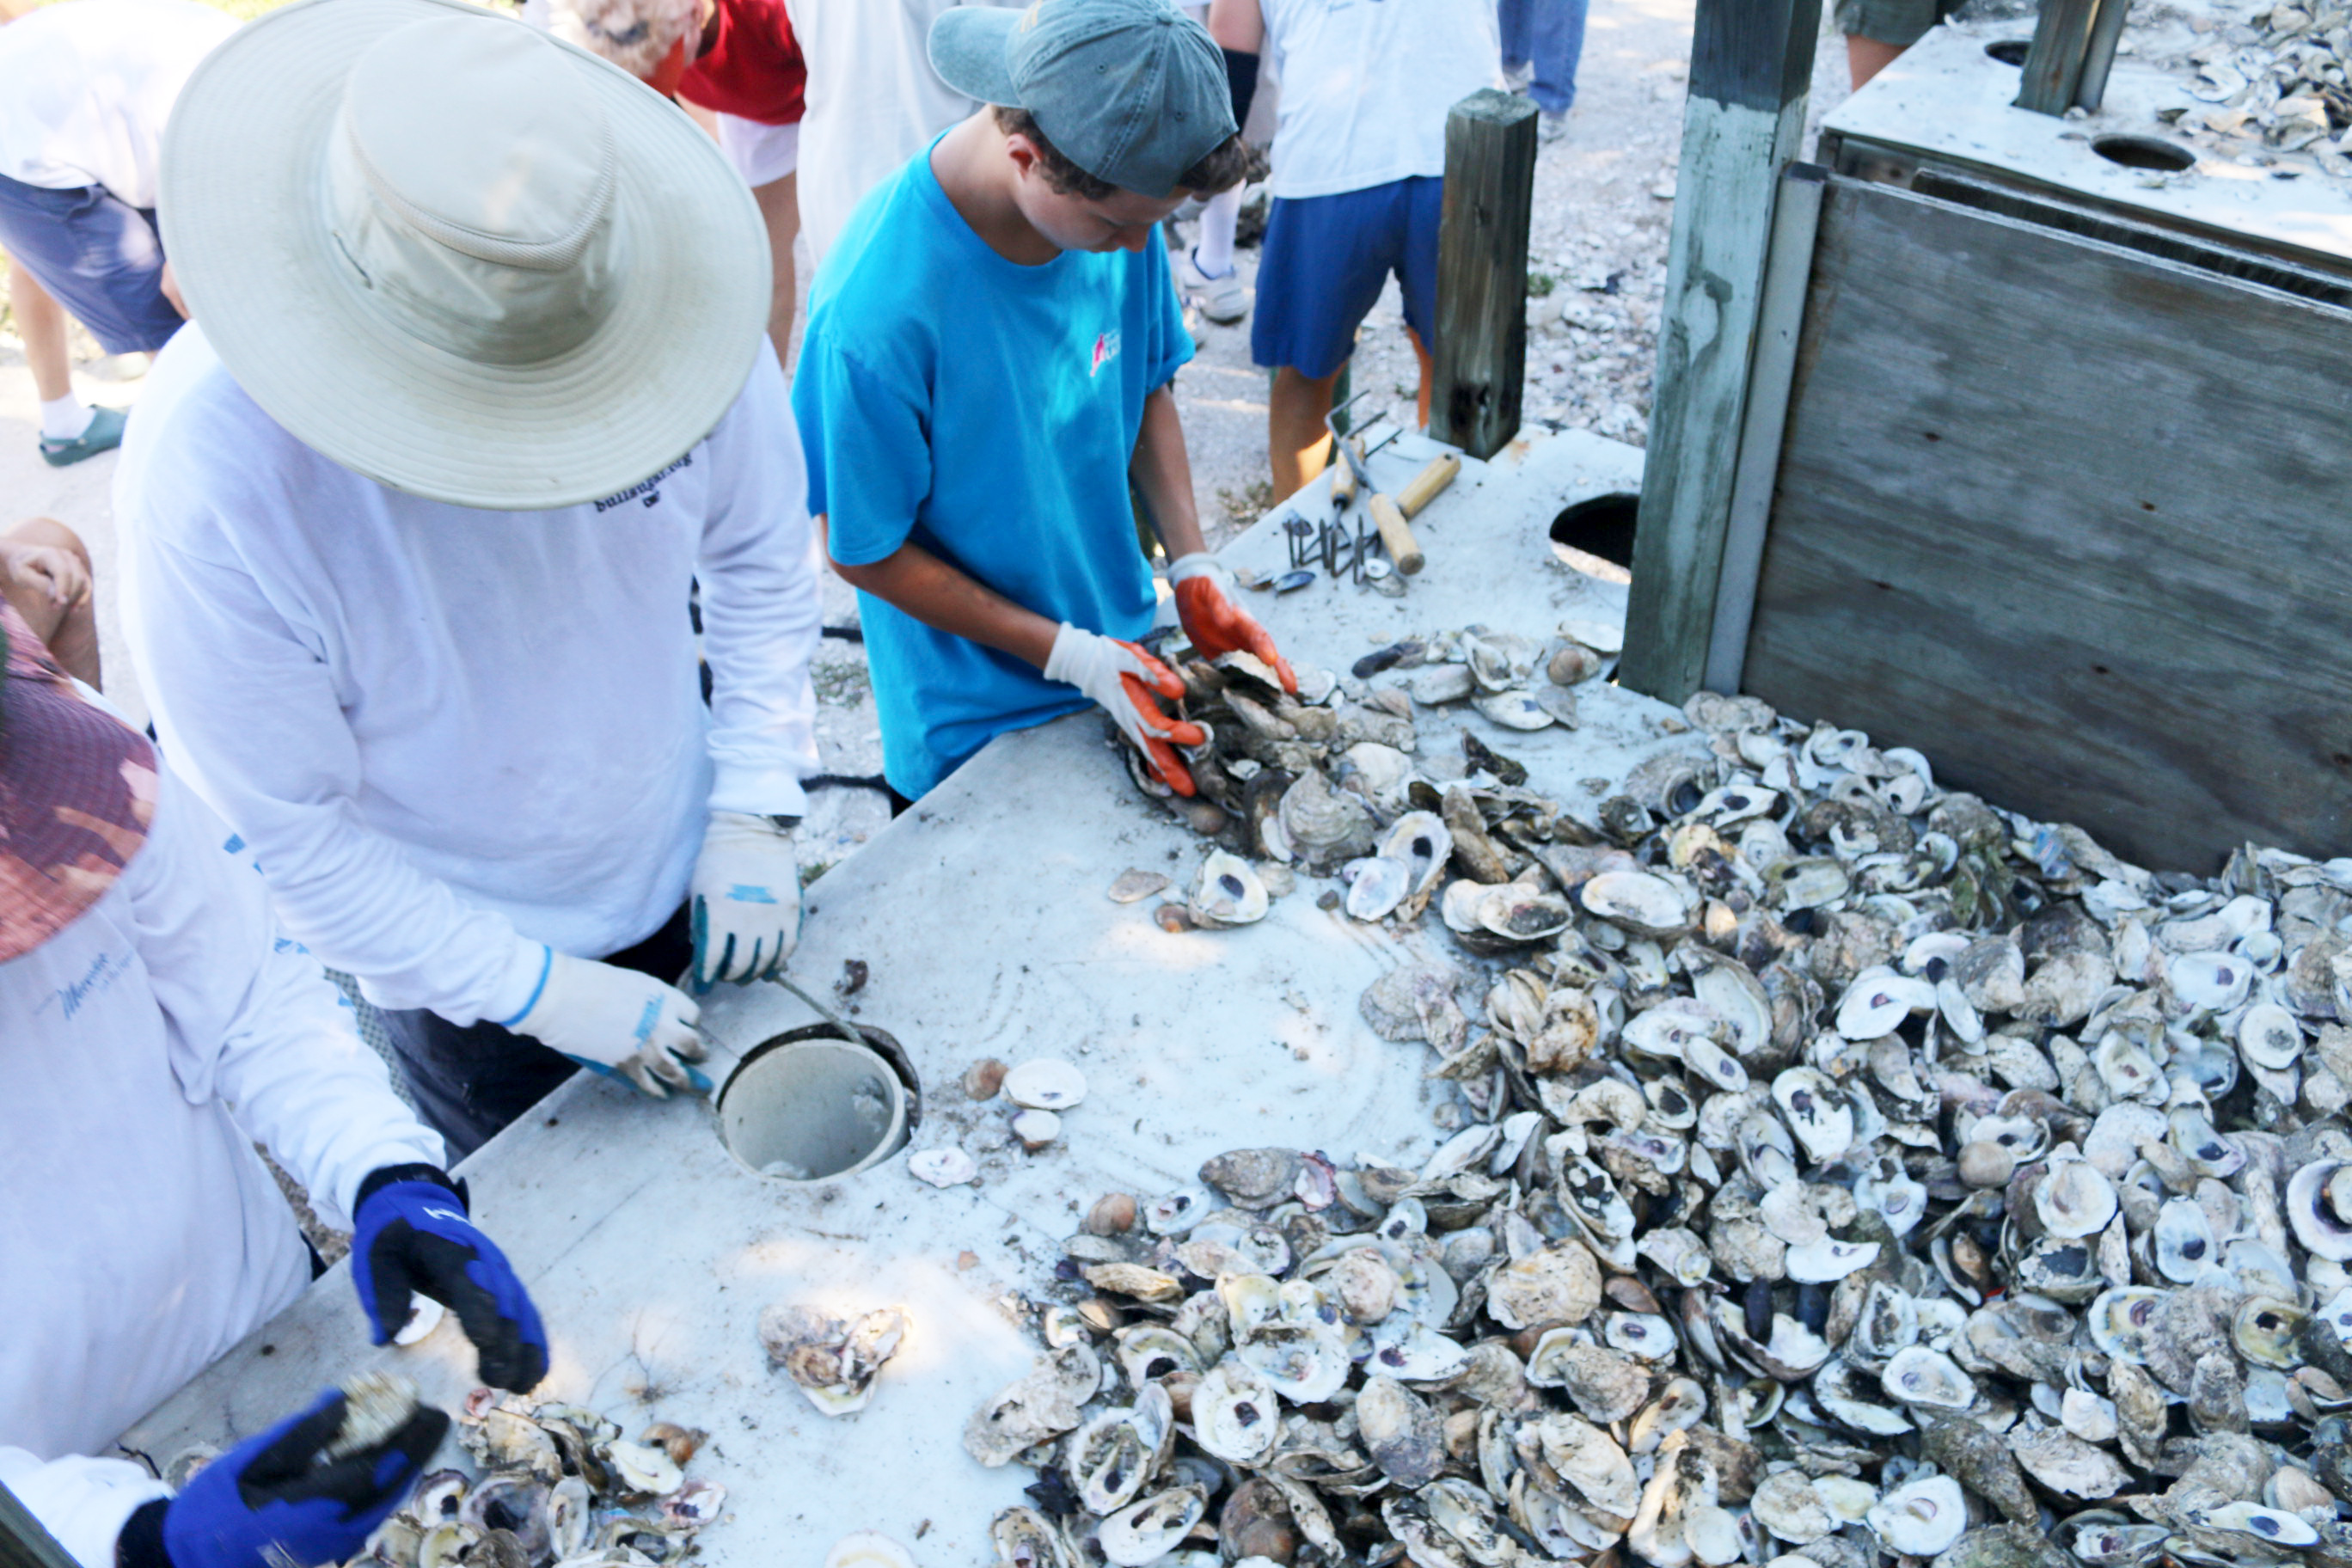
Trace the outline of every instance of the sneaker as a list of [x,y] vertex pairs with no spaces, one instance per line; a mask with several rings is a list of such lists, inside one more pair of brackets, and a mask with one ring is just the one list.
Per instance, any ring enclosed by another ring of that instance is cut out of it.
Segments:
[[1504,71],[1506,87],[1513,94],[1525,96],[1531,86],[1534,75],[1534,68],[1531,61],[1525,61],[1513,65],[1506,64]]
[[1252,307],[1254,292],[1242,279],[1237,268],[1220,278],[1211,278],[1201,269],[1192,250],[1188,249],[1178,258],[1176,273],[1180,292],[1198,304],[1201,311],[1209,321],[1228,325],[1246,318]]
[[1538,139],[1541,143],[1557,143],[1566,139],[1569,132],[1569,110],[1557,112],[1540,112],[1538,116]]
[[69,440],[58,440],[44,437],[39,439],[40,455],[48,465],[60,468],[69,466],[121,446],[127,419],[126,410],[100,405],[93,406],[91,422],[80,436]]

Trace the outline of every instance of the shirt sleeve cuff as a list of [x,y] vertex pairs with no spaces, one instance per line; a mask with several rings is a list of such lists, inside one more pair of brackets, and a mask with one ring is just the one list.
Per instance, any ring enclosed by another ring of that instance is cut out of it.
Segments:
[[720,763],[716,765],[709,805],[711,810],[735,812],[756,816],[803,816],[806,813],[806,794],[797,772],[786,767],[763,767],[740,763]]

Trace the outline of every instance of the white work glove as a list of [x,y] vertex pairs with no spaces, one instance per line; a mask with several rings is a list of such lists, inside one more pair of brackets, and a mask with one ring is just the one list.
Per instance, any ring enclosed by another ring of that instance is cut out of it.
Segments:
[[796,945],[801,912],[800,881],[791,827],[793,818],[779,819],[714,810],[689,886],[695,981],[700,989],[720,981],[749,983],[774,976]]
[[1062,623],[1043,671],[1048,679],[1071,683],[1105,710],[1126,738],[1142,752],[1155,774],[1179,795],[1192,796],[1196,791],[1191,776],[1172,749],[1174,745],[1200,746],[1207,738],[1197,725],[1171,719],[1152,698],[1181,699],[1186,689],[1172,669],[1135,644],[1113,639]]
[[710,1081],[685,1064],[705,1059],[707,1052],[698,1034],[698,1005],[682,993],[653,977],[597,961],[581,959],[550,949],[544,979],[525,1013],[503,1026],[532,1037],[604,1076],[625,1079],[652,1099],[667,1098],[665,1086],[708,1092]]

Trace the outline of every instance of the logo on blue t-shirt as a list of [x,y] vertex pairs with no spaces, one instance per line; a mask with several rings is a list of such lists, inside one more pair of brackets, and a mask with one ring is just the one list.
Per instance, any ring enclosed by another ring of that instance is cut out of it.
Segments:
[[1119,355],[1121,345],[1120,334],[1116,329],[1099,334],[1094,342],[1089,374],[1091,377]]

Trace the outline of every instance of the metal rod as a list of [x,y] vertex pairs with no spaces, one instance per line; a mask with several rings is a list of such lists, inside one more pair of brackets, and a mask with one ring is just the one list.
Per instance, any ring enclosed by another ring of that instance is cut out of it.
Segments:
[[792,994],[819,1016],[822,1019],[840,1031],[845,1039],[859,1045],[866,1045],[864,1033],[840,1014],[780,972],[771,977],[773,982]]
[[2100,107],[2129,8],[2129,0],[2103,0],[2086,44],[2080,79],[2074,93],[2074,103],[2088,112],[2095,112]]

